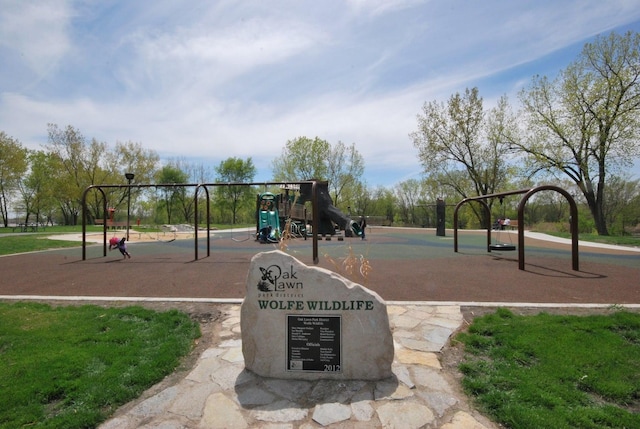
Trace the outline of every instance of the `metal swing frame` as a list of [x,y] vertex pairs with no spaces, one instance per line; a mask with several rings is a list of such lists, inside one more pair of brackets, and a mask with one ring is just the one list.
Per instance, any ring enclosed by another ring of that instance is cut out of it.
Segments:
[[[509,244],[500,242],[500,233],[504,228],[504,224],[499,224],[499,228],[496,228],[495,243],[489,246],[490,250],[501,251],[515,251],[516,247],[513,243],[509,234]],[[502,217],[503,222],[504,220],[505,211],[503,204],[503,197],[498,197],[503,210]]]
[[[548,190],[554,191],[563,195],[568,201],[570,208],[570,224],[571,240],[572,270],[579,271],[578,229],[578,214],[577,205],[571,195],[565,190],[559,187],[552,185],[543,185],[532,188],[504,192],[466,198],[459,202],[456,206],[454,212],[454,252],[458,253],[458,212],[461,206],[472,201],[477,201],[484,207],[487,217],[490,221],[491,212],[486,200],[492,198],[499,198],[511,195],[524,194],[518,205],[518,254],[519,270],[525,270],[525,247],[524,224],[524,209],[529,198],[538,192]],[[491,222],[489,221],[487,227],[487,252],[491,252],[492,248],[491,239]]]
[[[197,225],[199,224],[198,213],[198,194],[201,188],[205,193],[206,211],[206,256],[210,256],[211,248],[210,231],[210,197],[208,188],[212,187],[236,185],[247,186],[269,186],[296,185],[307,184],[311,186],[312,220],[312,254],[313,262],[316,266],[319,262],[318,241],[318,223],[319,215],[317,187],[319,183],[327,184],[316,180],[309,180],[305,181],[289,182],[284,181],[272,182],[205,183],[197,184],[192,183],[178,184],[124,184],[114,185],[108,184],[88,186],[83,192],[81,204],[82,208],[82,261],[87,259],[86,247],[87,223],[88,212],[87,203],[87,195],[92,191],[97,191],[102,195],[103,205],[103,212],[107,213],[107,202],[104,189],[114,188],[129,189],[134,188],[169,187],[195,188],[194,195],[194,202],[196,209],[194,213],[194,223],[196,227],[194,231],[194,261],[199,259],[198,239],[199,237]],[[102,257],[107,257],[107,223],[105,222],[103,229]]]

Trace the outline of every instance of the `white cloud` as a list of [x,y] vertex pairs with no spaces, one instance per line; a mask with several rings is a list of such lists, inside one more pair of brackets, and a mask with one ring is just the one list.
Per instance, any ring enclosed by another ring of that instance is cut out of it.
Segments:
[[[408,134],[416,128],[416,117],[425,101],[446,100],[451,94],[501,76],[488,92],[478,87],[488,104],[504,93],[513,93],[538,71],[533,68],[514,76],[508,74],[516,65],[535,64],[543,56],[583,40],[598,32],[640,20],[640,1],[598,2],[415,1],[353,0],[347,3],[253,2],[202,2],[185,9],[183,2],[157,1],[152,9],[145,2],[70,3],[78,8],[73,12],[65,2],[32,3],[0,0],[0,21],[11,25],[0,27],[0,44],[14,52],[26,52],[23,62],[48,78],[24,90],[14,87],[11,76],[0,73],[0,130],[33,147],[42,141],[48,122],[77,127],[88,137],[112,143],[129,139],[165,155],[218,161],[234,155],[269,161],[280,154],[286,141],[302,135],[355,145],[364,157],[367,169],[378,172],[386,168],[396,180],[412,176],[420,165]],[[367,180],[375,186],[378,175]]]
[[366,12],[372,16],[377,16],[386,14],[395,11],[406,9],[420,5],[424,5],[429,2],[425,0],[348,0],[347,2],[354,11],[360,13]]
[[37,74],[42,75],[49,71],[72,48],[67,32],[72,13],[65,0],[47,0],[35,1],[3,0],[0,4],[0,44],[16,52]]
[[313,43],[314,35],[302,28],[296,28],[286,23],[265,21],[258,19],[251,19],[236,26],[211,30],[201,27],[195,29],[181,29],[176,33],[163,34],[156,37],[152,35],[138,35],[140,50],[144,60],[162,63],[195,61],[197,65],[202,63],[242,71],[250,70],[261,65],[282,61],[303,50]]

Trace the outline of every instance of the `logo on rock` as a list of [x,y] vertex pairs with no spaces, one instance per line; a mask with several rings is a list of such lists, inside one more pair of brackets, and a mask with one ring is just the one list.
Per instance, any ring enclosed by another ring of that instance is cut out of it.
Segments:
[[289,270],[283,270],[279,265],[271,265],[267,267],[259,267],[261,273],[261,277],[257,285],[258,290],[262,292],[283,291],[293,289],[303,289],[303,283],[297,277],[298,274],[292,265]]
[[278,265],[272,265],[266,268],[260,267],[259,268],[262,274],[261,278],[258,283],[258,290],[264,292],[275,291],[276,289],[277,280],[280,278],[282,270]]

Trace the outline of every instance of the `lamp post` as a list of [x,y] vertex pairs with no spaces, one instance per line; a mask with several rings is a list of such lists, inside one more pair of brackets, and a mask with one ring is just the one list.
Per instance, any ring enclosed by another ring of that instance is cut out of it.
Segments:
[[130,217],[130,212],[131,190],[131,186],[130,188],[131,183],[135,176],[133,173],[125,173],[125,176],[128,181],[128,194],[127,215],[126,236],[126,241],[129,241]]

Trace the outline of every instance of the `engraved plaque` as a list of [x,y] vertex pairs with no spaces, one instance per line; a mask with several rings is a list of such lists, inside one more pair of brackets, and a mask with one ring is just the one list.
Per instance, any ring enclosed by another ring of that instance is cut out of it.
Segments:
[[341,316],[305,315],[287,315],[287,371],[341,372]]

